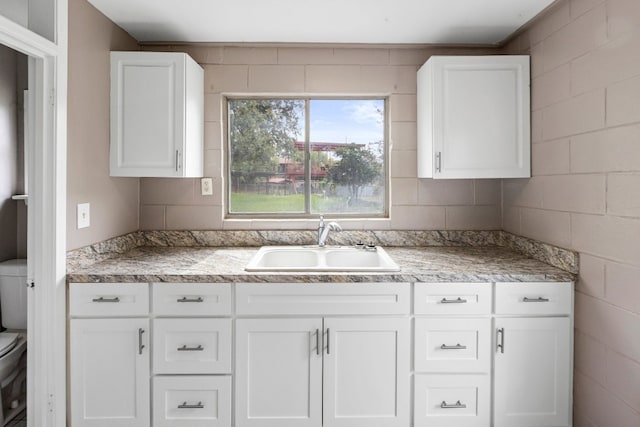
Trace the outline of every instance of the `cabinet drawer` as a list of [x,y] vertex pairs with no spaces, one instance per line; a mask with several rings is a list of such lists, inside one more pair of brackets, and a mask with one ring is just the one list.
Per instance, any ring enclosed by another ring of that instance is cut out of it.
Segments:
[[456,315],[479,315],[491,313],[491,283],[416,283],[414,293],[414,310],[415,314]]
[[570,314],[572,310],[573,287],[571,282],[556,283],[496,283],[496,314],[533,315],[540,314],[544,315],[559,314]]
[[153,371],[157,374],[200,374],[231,373],[231,349],[232,345],[231,332],[231,319],[155,319],[153,323]]
[[359,283],[355,284],[333,283],[314,284],[296,283],[292,284],[236,284],[236,312],[240,315],[339,315],[366,314],[409,314],[410,306],[410,287],[408,283]]
[[491,322],[489,318],[483,319],[470,318],[460,319],[447,319],[417,318],[415,322],[415,371],[420,372],[478,373],[489,372],[490,367],[491,329]]
[[158,427],[231,427],[231,376],[173,376],[171,377],[153,377],[153,426]]
[[490,380],[488,375],[416,375],[414,384],[415,390],[414,423],[415,427],[488,427],[490,420]]
[[96,317],[146,316],[149,312],[149,292],[147,283],[71,283],[69,287],[69,316]]
[[182,283],[153,283],[153,313],[160,316],[210,316],[229,315],[232,313],[231,288],[230,284]]

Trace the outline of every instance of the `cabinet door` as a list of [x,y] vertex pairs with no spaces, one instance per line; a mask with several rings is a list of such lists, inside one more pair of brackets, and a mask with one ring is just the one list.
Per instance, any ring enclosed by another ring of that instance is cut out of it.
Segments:
[[176,52],[111,52],[111,131],[110,166],[111,176],[158,177],[202,177],[202,172],[204,72],[187,54]]
[[325,319],[325,335],[323,417],[325,426],[366,427],[406,427],[409,423],[409,320],[394,318],[372,318],[368,319],[354,318]]
[[518,318],[496,319],[497,340],[495,357],[494,402],[494,427],[522,427],[569,426],[570,420],[571,367],[570,352],[571,341],[570,330],[570,318]]
[[[500,56],[437,56],[431,57],[419,73],[418,95],[420,108],[418,121],[420,162],[432,161],[434,178],[489,178],[530,177],[530,120],[529,57],[504,55]],[[427,178],[432,169],[431,165],[423,165],[421,176]]]
[[75,427],[148,427],[150,422],[149,391],[149,319],[72,319],[70,323],[70,379],[71,425]]
[[322,382],[322,320],[318,318],[314,319],[295,319],[237,319],[236,324],[236,427],[320,427],[322,423]]
[[184,114],[184,64],[174,55],[148,55],[114,52],[112,56],[111,75],[111,176],[135,176],[136,170],[142,176],[178,176],[179,159],[182,149]]

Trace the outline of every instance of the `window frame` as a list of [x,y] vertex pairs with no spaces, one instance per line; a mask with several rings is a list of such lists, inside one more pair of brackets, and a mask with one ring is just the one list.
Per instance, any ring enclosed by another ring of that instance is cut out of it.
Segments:
[[[224,219],[255,219],[278,220],[301,219],[315,219],[320,215],[328,214],[333,218],[340,218],[364,220],[369,219],[389,219],[391,175],[390,166],[390,129],[389,94],[377,95],[373,94],[361,95],[319,95],[259,94],[227,94],[222,96],[223,106],[223,119],[222,128],[223,141],[222,146],[223,150],[224,214]],[[242,100],[291,100],[304,101],[305,118],[304,129],[305,133],[304,137],[305,147],[304,159],[305,173],[305,212],[260,213],[256,212],[230,212],[231,200],[230,151],[229,106],[229,101]],[[310,133],[310,120],[309,116],[310,104],[311,100],[382,100],[384,107],[383,128],[384,152],[382,157],[385,184],[383,202],[383,210],[379,213],[311,213],[311,204]]]

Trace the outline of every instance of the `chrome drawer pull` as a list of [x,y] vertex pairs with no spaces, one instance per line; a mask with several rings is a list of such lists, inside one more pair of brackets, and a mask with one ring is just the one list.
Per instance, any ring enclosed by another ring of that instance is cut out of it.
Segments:
[[92,299],[92,302],[103,303],[116,303],[120,302],[120,298],[118,297],[108,298],[102,297],[98,297],[100,298],[96,298]]
[[460,402],[460,400],[458,400],[455,404],[451,405],[446,403],[446,401],[442,401],[440,407],[444,409],[462,409],[467,407],[467,405]]
[[452,350],[467,349],[467,346],[463,345],[462,345],[458,343],[459,344],[457,344],[453,346],[442,344],[440,348],[444,350]]
[[202,297],[192,298],[183,297],[176,300],[176,301],[180,303],[199,303],[204,302],[203,298]]
[[540,297],[533,299],[535,298],[532,298],[524,297],[522,301],[525,302],[547,302],[551,301],[547,298]]
[[183,347],[179,347],[178,346],[177,351],[204,351],[204,349],[202,345],[198,345],[197,347],[188,347],[185,345],[181,346]]
[[179,409],[202,409],[205,407],[204,406],[201,401],[196,404],[187,404],[186,400],[185,402],[177,407]]
[[468,301],[459,297],[456,299],[447,299],[446,297],[439,301],[443,304],[454,304],[467,303]]

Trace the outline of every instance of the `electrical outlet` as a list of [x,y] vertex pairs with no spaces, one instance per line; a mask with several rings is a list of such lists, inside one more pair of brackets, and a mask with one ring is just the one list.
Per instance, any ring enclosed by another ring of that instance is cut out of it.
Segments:
[[201,178],[201,195],[206,196],[214,195],[213,194],[213,183],[212,178]]
[[77,228],[79,229],[86,228],[90,226],[90,203],[77,204]]

